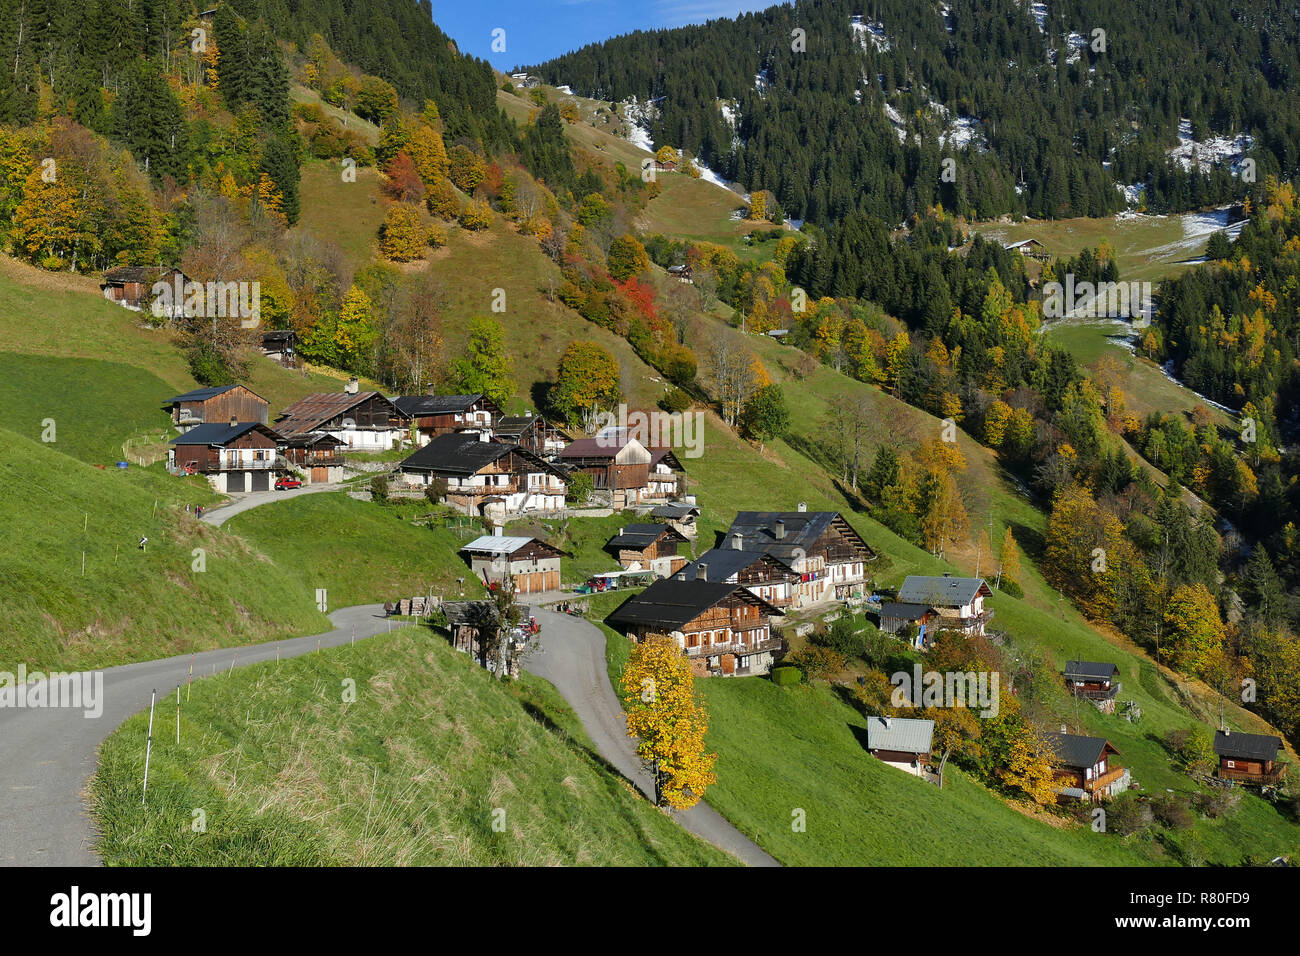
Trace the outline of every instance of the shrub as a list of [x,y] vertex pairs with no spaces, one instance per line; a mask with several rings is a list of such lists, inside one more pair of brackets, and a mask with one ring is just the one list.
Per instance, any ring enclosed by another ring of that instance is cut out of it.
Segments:
[[462,204],[461,197],[450,180],[445,177],[439,177],[429,186],[426,198],[426,203],[430,213],[446,220],[456,220],[461,212]]
[[864,657],[868,649],[868,643],[865,635],[857,633],[857,629],[853,619],[849,614],[844,614],[832,623],[830,627],[815,634],[813,640],[819,646],[830,649],[847,659]]
[[1175,794],[1162,794],[1152,799],[1150,805],[1155,818],[1162,825],[1173,830],[1182,830],[1191,827],[1195,821],[1195,817],[1189,808],[1185,799]]
[[388,476],[384,474],[376,474],[370,479],[369,486],[373,501],[380,503],[388,503],[389,497]]
[[802,675],[798,668],[791,666],[781,666],[773,669],[770,676],[773,683],[779,686],[790,686],[802,683]]
[[1240,800],[1239,794],[1234,790],[1216,788],[1208,791],[1198,791],[1191,796],[1191,803],[1195,810],[1211,820],[1235,812]]
[[660,409],[670,413],[683,413],[692,406],[692,399],[686,392],[679,388],[674,388],[660,397],[657,404]]
[[585,502],[590,497],[594,490],[594,480],[591,474],[584,472],[575,472],[570,477],[567,484],[566,500],[581,504]]
[[1144,831],[1150,827],[1154,818],[1152,810],[1133,793],[1124,793],[1106,805],[1106,825],[1107,831],[1123,836]]
[[1024,596],[1023,588],[1015,581],[1008,578],[1001,581],[998,588],[1002,592],[1013,598],[1019,599]]
[[448,244],[448,235],[446,229],[435,223],[429,226],[426,232],[426,239],[429,246],[435,248],[440,248]]
[[459,221],[462,228],[473,231],[483,230],[489,227],[492,221],[492,213],[490,208],[486,203],[474,200],[467,202],[460,212]]

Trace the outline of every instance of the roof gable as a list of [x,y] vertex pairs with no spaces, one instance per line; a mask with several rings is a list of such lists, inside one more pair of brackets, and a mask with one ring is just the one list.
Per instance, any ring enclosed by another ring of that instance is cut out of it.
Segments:
[[631,597],[607,617],[608,622],[624,624],[641,624],[655,626],[680,627],[734,595],[743,602],[751,604],[770,616],[783,614],[783,612],[739,585],[732,584],[682,580],[675,577],[656,581],[638,594]]
[[1214,739],[1214,748],[1216,755],[1229,758],[1271,761],[1276,759],[1278,750],[1281,746],[1281,739],[1273,735],[1263,735],[1217,730]]
[[899,590],[898,601],[902,603],[928,604],[937,607],[958,607],[971,604],[977,596],[991,597],[992,592],[983,579],[951,576],[926,576],[908,575]]

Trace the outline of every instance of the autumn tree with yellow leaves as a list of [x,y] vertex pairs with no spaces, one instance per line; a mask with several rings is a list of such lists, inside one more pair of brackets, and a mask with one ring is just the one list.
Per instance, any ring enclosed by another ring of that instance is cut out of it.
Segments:
[[653,633],[635,644],[623,673],[622,686],[629,735],[637,740],[637,754],[646,762],[654,779],[656,806],[665,804],[674,809],[688,809],[698,802],[706,789],[717,780],[713,770],[717,755],[707,753],[703,744],[708,724],[707,713],[695,695],[693,674],[689,660],[673,638]]

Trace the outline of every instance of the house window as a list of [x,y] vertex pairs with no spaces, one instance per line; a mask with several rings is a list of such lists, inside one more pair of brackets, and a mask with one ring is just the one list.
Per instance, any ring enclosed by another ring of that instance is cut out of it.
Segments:
[[1225,763],[1226,768],[1231,769],[1235,768],[1235,761],[1231,760],[1226,760]]

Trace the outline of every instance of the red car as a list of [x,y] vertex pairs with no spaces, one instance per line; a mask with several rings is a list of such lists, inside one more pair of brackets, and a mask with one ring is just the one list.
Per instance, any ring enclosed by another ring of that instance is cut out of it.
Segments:
[[299,479],[291,477],[283,477],[277,479],[274,486],[275,490],[279,490],[296,489],[302,487],[303,482]]

